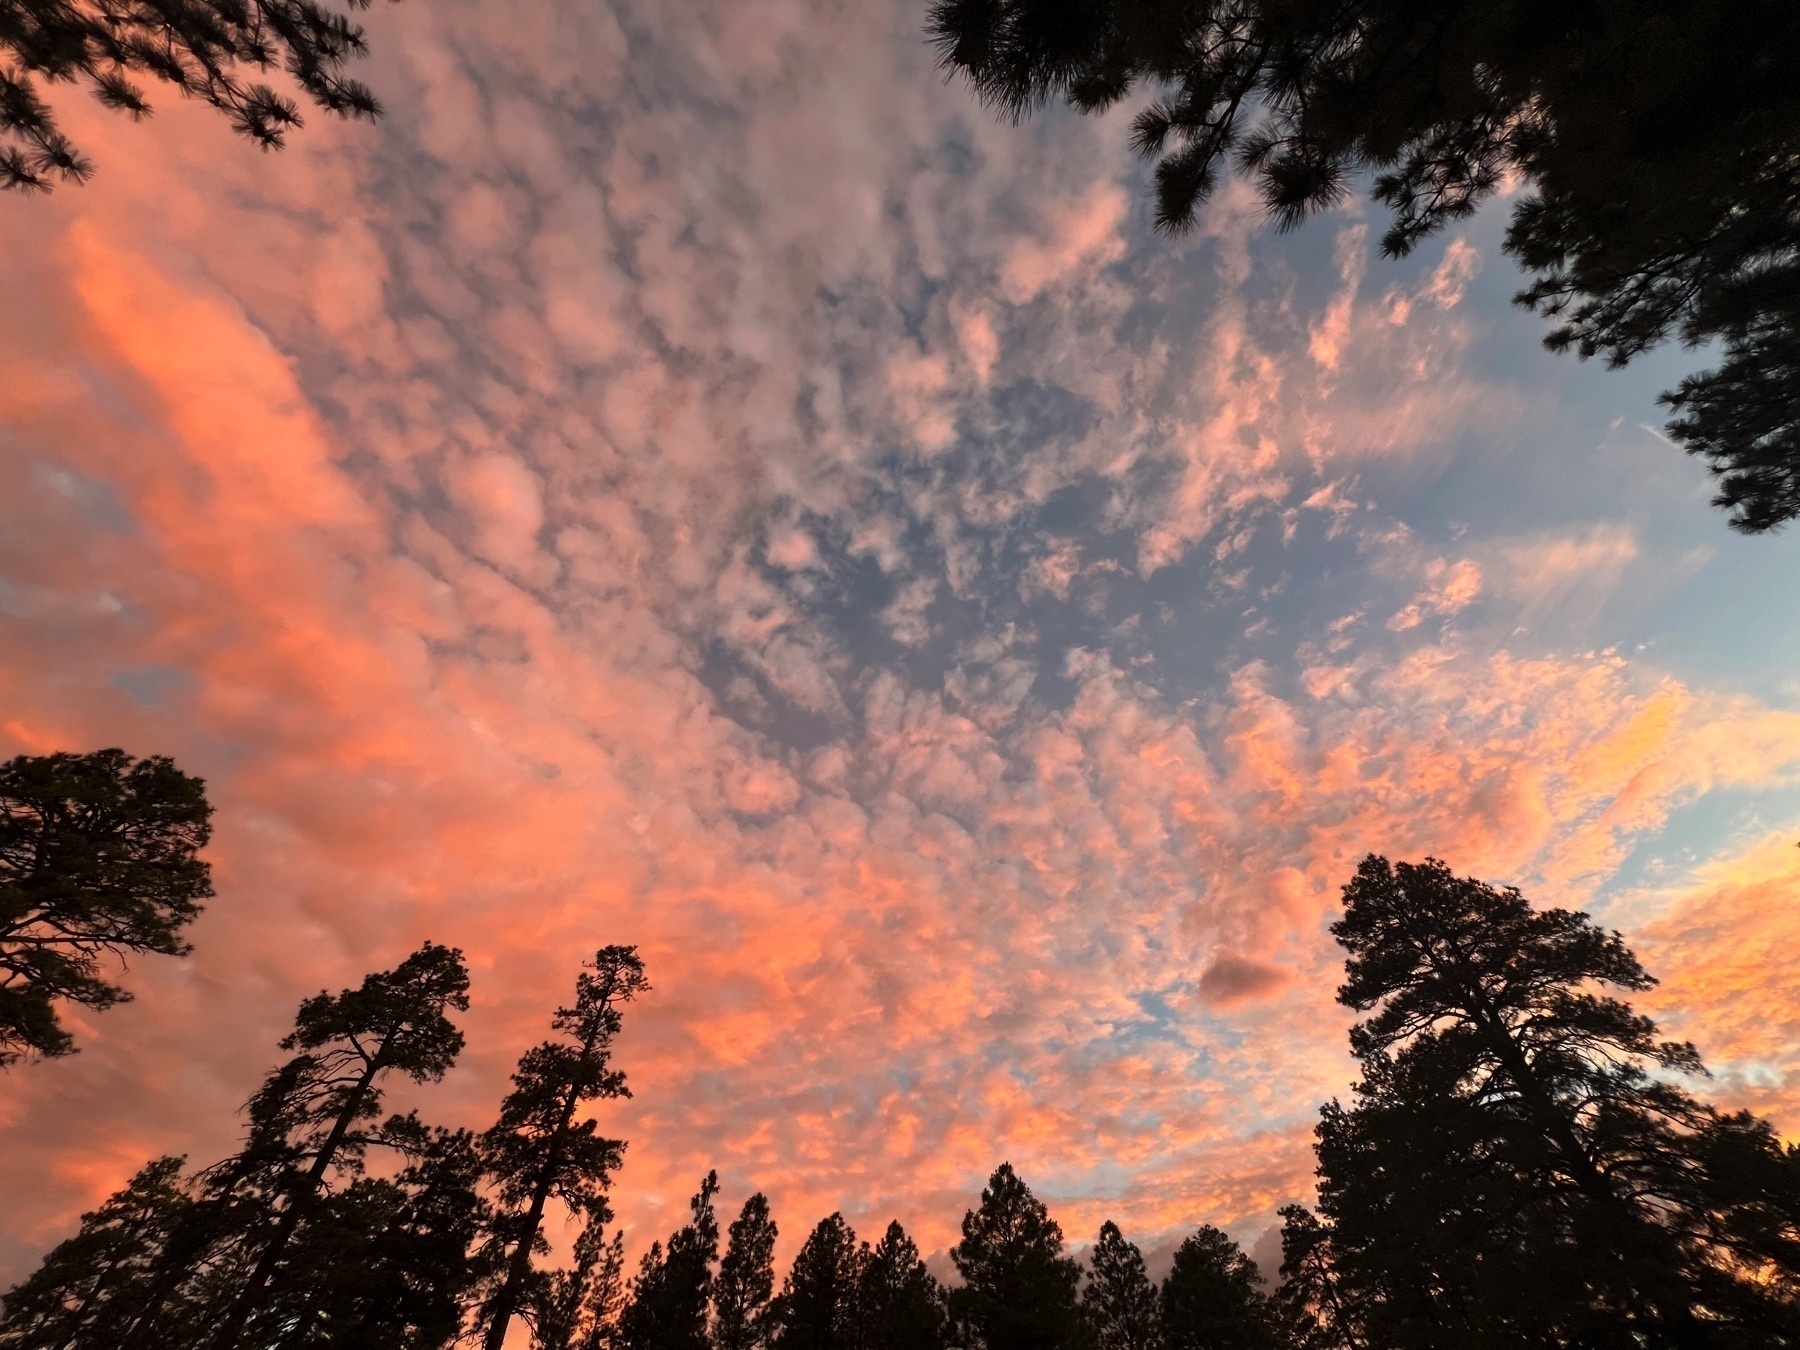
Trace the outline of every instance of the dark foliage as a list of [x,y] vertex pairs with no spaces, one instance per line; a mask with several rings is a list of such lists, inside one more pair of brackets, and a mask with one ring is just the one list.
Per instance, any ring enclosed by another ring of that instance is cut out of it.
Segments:
[[[61,134],[44,94],[51,84],[84,84],[103,105],[138,119],[151,111],[141,80],[159,81],[184,96],[201,99],[223,112],[235,130],[267,150],[280,148],[288,131],[303,125],[298,103],[263,81],[279,68],[314,105],[339,116],[375,118],[381,109],[370,89],[343,74],[347,62],[366,53],[363,31],[343,13],[312,0],[0,0],[0,189],[45,190],[60,182],[80,182],[90,175],[93,165]],[[368,0],[348,0],[353,9],[367,8]]]
[[531,1261],[542,1245],[541,1229],[547,1206],[553,1199],[588,1224],[611,1219],[605,1198],[610,1177],[622,1161],[624,1142],[600,1136],[597,1120],[576,1120],[577,1110],[587,1102],[629,1097],[624,1073],[611,1067],[612,1044],[622,1025],[622,1006],[650,988],[634,946],[607,946],[578,977],[575,1002],[555,1013],[552,1026],[562,1037],[527,1050],[512,1077],[513,1089],[503,1102],[497,1123],[481,1137],[481,1148],[499,1200],[494,1232],[504,1259],[504,1273],[485,1312],[485,1350],[502,1350],[512,1317],[535,1306],[545,1296],[541,1274]]
[[1016,118],[1057,97],[1086,112],[1110,107],[1140,85],[1157,92],[1135,121],[1135,148],[1156,163],[1157,224],[1178,232],[1233,168],[1251,177],[1280,228],[1339,201],[1357,175],[1372,174],[1372,196],[1392,214],[1383,248],[1398,257],[1446,223],[1466,216],[1515,174],[1531,189],[1516,206],[1505,246],[1534,277],[1519,301],[1557,321],[1548,344],[1620,364],[1672,337],[1690,345],[1719,344],[1721,364],[1668,394],[1674,439],[1709,462],[1734,527],[1756,533],[1800,516],[1800,8],[1784,0],[1601,0],[1571,5],[1535,0],[1115,0],[935,0],[931,25],[946,64],[965,73],[984,99]]
[[179,932],[200,913],[200,902],[212,894],[209,866],[195,855],[209,841],[211,812],[201,780],[184,774],[167,758],[136,759],[115,748],[84,755],[61,753],[40,757],[18,757],[0,766],[0,1067],[28,1053],[60,1057],[76,1048],[57,1016],[58,999],[100,1010],[128,1000],[131,994],[102,977],[103,958],[142,953],[185,955],[189,949]]
[[944,1291],[922,1262],[916,1245],[897,1221],[892,1221],[873,1250],[866,1249],[861,1261],[856,1320],[858,1350],[943,1350],[946,1343],[947,1323]]
[[868,1250],[858,1248],[856,1235],[840,1214],[835,1213],[817,1223],[797,1254],[776,1304],[774,1345],[777,1350],[855,1350],[858,1341],[859,1293]]
[[716,1173],[709,1173],[690,1203],[692,1220],[669,1237],[666,1246],[654,1242],[642,1260],[619,1324],[619,1342],[623,1350],[708,1350],[708,1311],[712,1293],[714,1264],[717,1260],[719,1231],[712,1204],[719,1188]]
[[1062,1230],[1007,1162],[991,1175],[979,1208],[964,1215],[961,1241],[950,1253],[964,1283],[949,1292],[949,1306],[961,1344],[976,1350],[1084,1350],[1090,1338],[1077,1299],[1080,1266],[1065,1254]]
[[[720,1262],[716,1173],[704,1178],[684,1227],[649,1248],[628,1288],[606,1189],[624,1147],[576,1116],[582,1103],[626,1095],[610,1057],[625,1003],[648,987],[635,948],[602,948],[554,1022],[562,1036],[525,1054],[496,1126],[479,1138],[379,1112],[383,1075],[440,1078],[463,1045],[446,1012],[467,1006],[460,954],[432,944],[356,989],[306,1000],[285,1048],[298,1052],[251,1098],[243,1148],[191,1176],[176,1157],[150,1163],[5,1299],[0,1350],[153,1350],[170,1345],[261,1350],[437,1350],[482,1339],[493,1350],[518,1320],[537,1350],[1416,1350],[1797,1350],[1800,1346],[1800,1148],[1784,1147],[1767,1121],[1712,1111],[1681,1086],[1703,1071],[1692,1047],[1657,1040],[1655,1026],[1608,991],[1643,991],[1654,983],[1616,933],[1427,863],[1395,866],[1371,856],[1348,887],[1335,935],[1349,953],[1340,1000],[1363,1015],[1350,1036],[1363,1075],[1351,1104],[1328,1103],[1318,1129],[1319,1210],[1284,1209],[1282,1284],[1272,1292],[1231,1237],[1208,1225],[1183,1241],[1159,1290],[1115,1223],[1101,1226],[1084,1283],[1057,1224],[1007,1163],[995,1170],[950,1255],[964,1282],[946,1293],[898,1222],[871,1248],[835,1213],[814,1226],[773,1298],[776,1225],[761,1193],[744,1204]],[[543,1222],[552,1199],[580,1225],[569,1264],[553,1269]],[[382,1148],[392,1165],[364,1170]]]
[[1600,989],[1644,990],[1654,983],[1619,937],[1566,910],[1534,911],[1517,892],[1454,876],[1439,862],[1395,867],[1370,857],[1345,889],[1346,914],[1332,929],[1350,955],[1340,1001],[1369,1016],[1351,1031],[1363,1077],[1351,1106],[1327,1105],[1319,1127],[1320,1217],[1292,1211],[1285,1245],[1288,1272],[1319,1344],[1620,1347],[1800,1345],[1799,1157],[1781,1148],[1767,1125],[1746,1116],[1721,1117],[1679,1087],[1676,1078],[1702,1072],[1693,1047],[1656,1040],[1655,1025]]
[[614,1233],[610,1240],[605,1237],[604,1222],[591,1215],[574,1244],[572,1267],[549,1274],[530,1318],[538,1350],[603,1350],[614,1343],[625,1301],[623,1233]]
[[759,1350],[768,1343],[770,1330],[770,1304],[774,1287],[773,1254],[778,1232],[766,1196],[759,1192],[751,1196],[729,1228],[726,1248],[713,1288],[713,1343],[717,1350]]
[[1258,1269],[1230,1237],[1215,1227],[1205,1226],[1184,1240],[1160,1289],[1159,1306],[1164,1345],[1170,1350],[1277,1350],[1280,1344],[1280,1325],[1275,1308],[1263,1290]]
[[239,1344],[261,1347],[330,1347],[341,1350],[425,1350],[450,1344],[461,1330],[465,1303],[484,1272],[471,1243],[485,1222],[485,1207],[480,1196],[481,1165],[470,1133],[435,1131],[419,1139],[414,1159],[393,1179],[358,1177],[343,1189],[320,1199],[289,1245],[276,1282],[265,1292]]
[[[282,1041],[282,1048],[302,1052],[275,1075],[251,1106],[254,1148],[267,1151],[276,1175],[255,1184],[274,1187],[263,1203],[270,1220],[247,1238],[255,1262],[213,1341],[216,1350],[235,1350],[248,1320],[258,1316],[285,1326],[286,1312],[268,1296],[297,1231],[314,1218],[320,1197],[333,1171],[357,1175],[370,1145],[385,1144],[409,1151],[429,1151],[421,1126],[406,1117],[372,1129],[380,1115],[383,1077],[399,1072],[418,1084],[441,1079],[459,1056],[465,1040],[446,1013],[468,1009],[468,975],[460,951],[427,942],[392,971],[370,974],[356,990],[319,994],[301,1004],[294,1031]],[[340,1205],[331,1222],[380,1233],[388,1222],[372,1218],[384,1202],[394,1214],[404,1195],[365,1193],[362,1206]]]
[[1296,1350],[1364,1350],[1361,1330],[1371,1318],[1360,1289],[1337,1280],[1330,1230],[1304,1205],[1293,1204],[1283,1207],[1281,1284],[1276,1296],[1276,1309],[1289,1344]]
[[82,1216],[78,1234],[53,1248],[37,1271],[5,1297],[5,1315],[0,1320],[0,1345],[23,1348],[121,1345],[142,1304],[142,1294],[156,1281],[171,1234],[188,1225],[195,1200],[182,1174],[183,1158],[163,1157],[145,1166],[126,1186],[97,1209]]
[[[459,1053],[463,1039],[444,1012],[467,1007],[467,977],[458,952],[428,943],[394,970],[370,975],[358,989],[307,999],[283,1048],[301,1051],[270,1075],[248,1104],[246,1139],[240,1152],[188,1177],[177,1159],[159,1159],[83,1222],[79,1234],[53,1251],[38,1271],[6,1298],[0,1345],[25,1350],[100,1350],[160,1346],[372,1347],[417,1350],[443,1345],[459,1332],[465,1300],[481,1272],[473,1246],[486,1217],[478,1189],[483,1171],[471,1135],[430,1129],[409,1115],[378,1122],[383,1076],[396,1071],[422,1083],[441,1077]],[[390,1149],[399,1164],[391,1178],[365,1176],[365,1159],[374,1148]]]
[[1080,1302],[1094,1336],[1097,1350],[1161,1350],[1164,1341],[1156,1288],[1149,1279],[1140,1249],[1125,1240],[1115,1222],[1103,1223],[1089,1257],[1089,1267]]

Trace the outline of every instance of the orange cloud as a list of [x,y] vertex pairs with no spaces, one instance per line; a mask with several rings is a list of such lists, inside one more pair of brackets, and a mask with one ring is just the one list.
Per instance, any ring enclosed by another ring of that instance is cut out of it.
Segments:
[[1791,1141],[1800,1130],[1800,966],[1800,849],[1796,849],[1796,829],[1774,831],[1740,852],[1702,866],[1693,877],[1666,890],[1660,898],[1662,913],[1641,931],[1640,955],[1663,982],[1648,1001],[1670,1032],[1694,1041],[1719,1081],[1714,1090],[1729,1103],[1770,1115]]
[[[674,1221],[698,1176],[719,1165],[728,1203],[766,1187],[791,1238],[833,1208],[869,1225],[897,1216],[940,1249],[992,1163],[1009,1155],[1080,1235],[1115,1216],[1146,1241],[1204,1220],[1254,1227],[1309,1186],[1312,1111],[1349,1076],[1325,916],[1360,853],[1424,854],[1573,903],[1599,895],[1632,847],[1706,792],[1779,788],[1800,772],[1800,718],[1606,653],[1519,649],[1421,620],[1470,614],[1499,562],[1413,559],[1401,592],[1357,596],[1348,617],[1258,655],[1233,647],[1188,686],[1136,655],[1101,589],[1181,567],[1243,604],[1260,529],[1306,519],[1358,557],[1402,552],[1342,468],[1377,451],[1427,457],[1437,431],[1500,396],[1453,370],[1467,257],[1427,284],[1436,303],[1399,325],[1354,302],[1360,255],[1345,244],[1333,371],[1312,360],[1313,324],[1254,291],[1253,202],[1223,200],[1181,279],[1146,268],[1134,293],[1104,273],[1136,264],[1123,192],[1089,181],[1105,125],[1058,149],[936,109],[923,55],[887,45],[892,13],[704,12],[649,86],[608,11],[448,5],[383,15],[395,117],[378,142],[323,128],[278,162],[243,156],[177,107],[152,127],[77,127],[105,156],[97,184],[1,225],[0,474],[4,750],[114,744],[175,755],[213,785],[219,891],[188,961],[134,965],[138,1004],[84,1024],[82,1056],[14,1073],[0,1122],[5,1274],[19,1269],[151,1153],[219,1155],[298,998],[390,961],[424,936],[464,946],[476,971],[467,1062],[417,1104],[439,1118],[480,1125],[584,954],[610,940],[642,945],[656,990],[629,1018],[622,1055],[638,1095],[615,1119],[632,1141],[618,1205],[637,1244]],[[1703,986],[1706,968],[1773,1008],[1785,987],[1740,958],[1777,934],[1784,882],[1749,871],[1705,883],[1646,939],[1698,973],[1663,995],[1707,1018],[1746,1093],[1787,1064]],[[1100,503],[1086,552],[1032,513],[1085,491]],[[1138,303],[1204,316],[1136,338]],[[1056,639],[1043,615],[1090,626]]]

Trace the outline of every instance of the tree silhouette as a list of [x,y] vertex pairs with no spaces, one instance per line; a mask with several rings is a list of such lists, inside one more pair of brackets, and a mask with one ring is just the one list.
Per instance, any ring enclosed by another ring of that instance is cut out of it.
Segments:
[[1080,1267],[1064,1253],[1063,1232],[1008,1163],[1002,1163],[991,1176],[978,1208],[964,1215],[961,1242],[951,1249],[951,1258],[964,1282],[949,1292],[949,1308],[963,1342],[976,1350],[1079,1350],[1088,1339],[1077,1297]]
[[[288,130],[304,124],[298,104],[258,78],[279,67],[315,105],[338,116],[375,118],[381,107],[366,86],[342,74],[347,62],[366,53],[363,31],[342,13],[311,0],[155,0],[135,4],[112,0],[0,0],[0,189],[40,190],[88,178],[93,166],[61,133],[42,93],[45,85],[84,83],[104,106],[141,119],[151,108],[138,79],[157,80],[223,111],[234,129],[266,149],[281,148]],[[352,8],[367,8],[367,0],[349,0]]]
[[867,1248],[859,1252],[856,1235],[838,1212],[818,1222],[797,1253],[776,1305],[773,1344],[777,1350],[854,1350],[858,1339],[858,1297]]
[[1157,1290],[1148,1277],[1140,1249],[1125,1240],[1115,1222],[1103,1223],[1089,1258],[1089,1268],[1081,1297],[1082,1308],[1095,1335],[1097,1350],[1160,1350],[1161,1342]]
[[1224,1232],[1205,1225],[1178,1246],[1170,1272],[1161,1285],[1159,1304],[1163,1341],[1168,1350],[1278,1350],[1279,1324],[1275,1308],[1263,1290],[1256,1266]]
[[624,1074],[610,1067],[612,1044],[622,1025],[622,1006],[650,988],[635,947],[615,945],[602,948],[577,978],[575,1003],[554,1013],[553,1027],[564,1039],[544,1042],[525,1053],[512,1077],[513,1089],[503,1102],[497,1123],[482,1137],[481,1145],[498,1192],[499,1213],[494,1226],[504,1258],[504,1275],[485,1312],[485,1350],[502,1350],[512,1317],[539,1295],[540,1273],[533,1270],[532,1257],[540,1246],[543,1217],[552,1198],[588,1223],[611,1219],[606,1197],[610,1176],[621,1163],[625,1142],[600,1136],[595,1120],[577,1120],[577,1111],[587,1102],[629,1097]]
[[666,1246],[655,1242],[644,1256],[620,1321],[620,1342],[624,1350],[709,1350],[708,1315],[719,1234],[712,1204],[718,1190],[717,1174],[710,1171],[690,1203],[692,1221],[671,1235]]
[[1666,394],[1674,440],[1707,459],[1734,527],[1755,533],[1800,516],[1800,167],[1800,9],[1781,0],[1667,0],[1546,6],[1534,0],[1455,0],[1425,7],[1409,0],[935,0],[930,24],[946,64],[965,73],[984,99],[1015,118],[1056,97],[1090,113],[1112,106],[1140,85],[1157,91],[1134,120],[1134,148],[1156,162],[1157,224],[1179,232],[1234,166],[1252,179],[1281,229],[1341,200],[1355,176],[1372,173],[1372,196],[1392,213],[1383,250],[1400,257],[1446,223],[1467,216],[1514,177],[1530,189],[1517,199],[1505,247],[1535,278],[1518,300],[1556,321],[1547,343],[1620,365],[1672,337],[1691,347],[1718,343],[1722,363]]
[[343,1350],[431,1350],[450,1344],[461,1331],[465,1301],[486,1272],[471,1247],[483,1228],[487,1213],[479,1192],[482,1168],[471,1133],[425,1131],[408,1165],[393,1179],[362,1177],[315,1202],[312,1213],[290,1244],[278,1281],[266,1291],[264,1306],[239,1343],[282,1350],[321,1347]]
[[124,1189],[81,1218],[79,1232],[53,1249],[34,1273],[6,1296],[4,1314],[0,1319],[0,1345],[27,1347],[119,1346],[160,1270],[169,1236],[187,1223],[195,1201],[182,1175],[183,1157],[162,1157],[140,1169]]
[[616,1335],[625,1300],[623,1233],[616,1233],[608,1240],[603,1222],[591,1215],[574,1243],[572,1268],[551,1273],[531,1320],[538,1350],[603,1350]]
[[1291,1204],[1281,1209],[1283,1258],[1275,1304],[1286,1342],[1295,1350],[1367,1350],[1360,1330],[1370,1322],[1370,1310],[1364,1304],[1364,1291],[1340,1281],[1334,1261],[1330,1230],[1305,1205]]
[[769,1342],[769,1307],[774,1285],[773,1252],[778,1232],[766,1196],[759,1192],[751,1196],[729,1228],[726,1248],[713,1288],[714,1321],[712,1339],[716,1350],[758,1350]]
[[898,1221],[891,1221],[879,1242],[862,1259],[857,1295],[857,1344],[860,1350],[944,1350],[947,1329],[944,1291],[926,1268],[915,1244]]
[[294,1031],[282,1041],[282,1048],[302,1052],[270,1082],[280,1085],[260,1118],[277,1121],[289,1159],[279,1180],[273,1223],[255,1243],[256,1261],[212,1342],[216,1350],[234,1350],[249,1318],[263,1307],[297,1229],[313,1215],[318,1197],[333,1169],[357,1170],[370,1144],[390,1142],[398,1126],[375,1132],[367,1127],[380,1116],[383,1077],[398,1072],[418,1083],[440,1080],[461,1052],[465,1040],[446,1013],[468,1009],[468,975],[460,951],[427,942],[392,971],[369,974],[359,988],[334,995],[323,992],[301,1004]]
[[1340,1002],[1368,1016],[1350,1034],[1363,1074],[1352,1105],[1328,1104],[1318,1130],[1321,1219],[1290,1213],[1286,1265],[1307,1280],[1315,1326],[1333,1332],[1337,1344],[1644,1346],[1780,1345],[1800,1337],[1800,1157],[1781,1148],[1768,1125],[1745,1115],[1718,1116],[1673,1081],[1703,1072],[1692,1046],[1656,1040],[1656,1025],[1599,989],[1645,990],[1654,983],[1619,937],[1566,910],[1534,911],[1518,892],[1455,876],[1439,862],[1394,865],[1371,856],[1345,890],[1345,915],[1332,929],[1349,954]]
[[[242,1148],[191,1176],[177,1157],[149,1163],[4,1299],[0,1343],[7,1350],[328,1350],[438,1350],[480,1338],[493,1350],[519,1317],[538,1350],[1131,1350],[1772,1350],[1800,1345],[1800,1152],[1749,1113],[1718,1114],[1676,1081],[1703,1072],[1693,1047],[1656,1040],[1656,1027],[1606,990],[1642,991],[1653,983],[1616,933],[1447,870],[1366,858],[1332,930],[1349,955],[1340,1000],[1363,1016],[1350,1035],[1363,1074],[1351,1105],[1327,1104],[1318,1129],[1319,1210],[1284,1208],[1282,1287],[1268,1294],[1254,1265],[1225,1233],[1206,1225],[1183,1241],[1159,1290],[1151,1288],[1141,1254],[1111,1222],[1100,1228],[1085,1283],[1048,1211],[1007,1163],[995,1169],[950,1255],[964,1283],[945,1293],[897,1221],[871,1249],[836,1212],[813,1228],[772,1300],[775,1226],[762,1193],[745,1202],[720,1263],[716,1172],[702,1181],[687,1224],[647,1251],[628,1290],[606,1190],[624,1147],[576,1116],[583,1103],[626,1095],[610,1057],[625,1003],[648,987],[635,948],[604,947],[578,978],[575,1003],[554,1015],[560,1038],[526,1052],[495,1127],[481,1137],[379,1112],[385,1074],[438,1079],[463,1045],[447,1013],[468,1006],[461,954],[431,943],[355,989],[305,1000],[284,1047],[295,1052],[250,1099]],[[568,1267],[537,1268],[551,1199],[581,1224]],[[377,1147],[392,1165],[364,1168]]]
[[[181,773],[167,757],[136,760],[119,749],[19,758],[0,764],[0,1068],[27,1053],[60,1057],[76,1048],[56,1013],[58,999],[101,1010],[130,999],[130,993],[101,977],[102,957],[144,953],[185,955],[189,948],[179,935],[212,893],[208,864],[195,855],[209,841],[211,812],[201,780]],[[0,109],[5,106],[4,68],[0,66]]]
[[[363,1346],[415,1350],[441,1345],[459,1332],[465,1296],[481,1273],[469,1250],[486,1217],[477,1189],[483,1171],[470,1134],[430,1129],[412,1116],[395,1116],[376,1126],[385,1074],[397,1070],[422,1083],[442,1076],[462,1045],[444,1010],[466,1008],[467,977],[458,952],[427,943],[394,970],[370,975],[358,989],[306,999],[283,1048],[300,1051],[267,1078],[246,1106],[247,1128],[240,1151],[187,1178],[181,1175],[182,1159],[164,1158],[143,1169],[125,1189],[83,1220],[79,1234],[52,1251],[38,1271],[8,1297],[0,1344],[24,1350],[154,1350],[164,1346],[254,1346],[262,1350]],[[365,1156],[377,1145],[393,1151],[401,1166],[389,1178],[364,1175]]]

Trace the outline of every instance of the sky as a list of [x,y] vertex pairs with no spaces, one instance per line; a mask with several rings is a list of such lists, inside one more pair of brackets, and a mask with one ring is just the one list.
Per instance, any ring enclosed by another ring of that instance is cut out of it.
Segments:
[[222,1157],[300,999],[394,964],[425,938],[462,947],[473,973],[468,1052],[444,1082],[391,1099],[478,1128],[597,946],[637,943],[655,989],[630,1010],[618,1053],[635,1095],[602,1116],[629,1144],[615,1202],[634,1252],[678,1222],[701,1175],[717,1167],[726,1214],[762,1188],[782,1225],[781,1260],[833,1209],[866,1233],[898,1217],[939,1260],[991,1168],[1010,1159],[1077,1243],[1110,1217],[1149,1251],[1208,1221],[1263,1249],[1278,1206],[1311,1198],[1311,1124],[1353,1078],[1329,922],[1361,856],[1426,857],[1619,927],[1663,984],[1641,1003],[1708,1059],[1711,1097],[1800,1133],[1800,633],[1800,536],[1734,537],[1699,467],[1663,440],[1655,397],[1706,354],[1660,352],[1619,373],[1544,352],[1501,243],[1505,201],[1394,263],[1371,245],[1382,223],[1360,202],[1276,236],[1241,186],[1221,192],[1186,238],[1156,236],[1124,113],[1001,124],[934,69],[917,0],[409,2],[371,12],[367,78],[389,109],[376,127],[315,117],[280,155],[256,152],[207,110],[167,97],[138,125],[58,90],[61,120],[99,167],[91,185],[0,205],[0,755],[120,746],[203,775],[216,808],[215,886],[188,960],[133,959],[130,1006],[69,1017],[83,1050],[0,1079],[0,1285],[10,1283],[151,1156]]

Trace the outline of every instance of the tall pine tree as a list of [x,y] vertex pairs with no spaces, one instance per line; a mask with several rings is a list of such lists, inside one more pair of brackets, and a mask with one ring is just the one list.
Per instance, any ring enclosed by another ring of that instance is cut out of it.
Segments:
[[625,1299],[623,1233],[615,1233],[608,1239],[603,1221],[591,1215],[574,1243],[572,1266],[550,1274],[530,1318],[537,1350],[604,1350],[614,1342]]
[[690,1203],[691,1221],[669,1237],[666,1246],[654,1242],[642,1261],[620,1321],[621,1350],[709,1350],[708,1315],[713,1285],[713,1267],[717,1260],[719,1231],[712,1204],[718,1190],[717,1174],[710,1171]]
[[855,1350],[858,1338],[858,1298],[866,1252],[859,1251],[855,1233],[838,1212],[818,1222],[796,1255],[776,1305],[774,1350]]
[[950,1252],[963,1283],[949,1292],[949,1305],[959,1335],[972,1350],[1083,1350],[1089,1337],[1078,1301],[1079,1265],[1064,1253],[1063,1232],[1008,1162],[1000,1164],[990,1178],[978,1208],[964,1215],[961,1240]]
[[774,1287],[773,1254],[778,1231],[766,1196],[759,1192],[747,1199],[737,1219],[729,1226],[726,1248],[713,1289],[713,1343],[717,1350],[759,1350],[769,1342],[770,1304]]
[[459,1056],[465,1040],[446,1013],[467,1010],[469,978],[460,951],[427,942],[392,971],[369,974],[359,988],[334,995],[323,992],[302,1004],[292,1032],[281,1047],[302,1052],[282,1073],[280,1116],[291,1155],[281,1179],[272,1224],[252,1241],[256,1259],[213,1342],[215,1350],[235,1350],[248,1321],[264,1308],[296,1232],[314,1214],[320,1196],[334,1170],[356,1172],[369,1145],[386,1141],[387,1136],[368,1127],[380,1116],[384,1077],[399,1072],[418,1084],[441,1079]]
[[[444,1010],[466,1006],[467,976],[456,952],[428,943],[394,970],[369,976],[358,990],[306,1000],[285,1048],[302,1050],[268,1077],[247,1105],[248,1129],[240,1151],[187,1178],[178,1159],[159,1159],[92,1215],[8,1300],[0,1344],[29,1350],[152,1350],[171,1345],[297,1350],[319,1346],[430,1350],[458,1334],[464,1298],[480,1272],[469,1251],[483,1224],[479,1162],[470,1135],[430,1129],[409,1115],[377,1123],[383,1075],[396,1070],[423,1082],[442,1075],[462,1043]],[[398,1168],[382,1178],[364,1174],[367,1153],[378,1146],[392,1151]]]
[[1340,1001],[1366,1016],[1350,1033],[1363,1073],[1352,1105],[1328,1104],[1318,1130],[1320,1216],[1290,1215],[1287,1267],[1309,1283],[1315,1328],[1333,1332],[1337,1344],[1612,1347],[1779,1346],[1800,1341],[1800,1155],[1782,1148],[1764,1121],[1716,1114],[1676,1083],[1701,1069],[1694,1047],[1657,1040],[1656,1025],[1604,990],[1642,991],[1654,983],[1619,937],[1566,910],[1534,910],[1517,891],[1455,876],[1438,861],[1395,866],[1371,856],[1345,890],[1345,913],[1332,930],[1349,953]]
[[879,1242],[863,1257],[857,1295],[857,1350],[944,1350],[948,1330],[944,1291],[922,1261],[916,1245],[898,1221],[891,1221]]
[[1125,1240],[1115,1222],[1104,1222],[1089,1257],[1089,1268],[1080,1299],[1100,1350],[1160,1350],[1160,1330],[1156,1287],[1150,1282],[1140,1249]]
[[1170,1271],[1160,1288],[1159,1307],[1163,1343],[1167,1350],[1278,1350],[1280,1323],[1275,1306],[1262,1289],[1258,1268],[1227,1234],[1209,1225],[1188,1236],[1178,1247]]
[[541,1295],[542,1274],[532,1267],[547,1207],[553,1200],[588,1223],[610,1219],[606,1196],[611,1174],[621,1163],[625,1142],[600,1136],[596,1120],[576,1118],[584,1103],[629,1097],[624,1074],[611,1067],[612,1045],[622,1026],[622,1006],[650,988],[634,946],[603,947],[578,976],[574,1004],[557,1010],[552,1022],[561,1039],[543,1042],[522,1056],[495,1124],[481,1139],[499,1201],[495,1230],[504,1259],[503,1274],[485,1312],[484,1350],[502,1350],[512,1318]]

